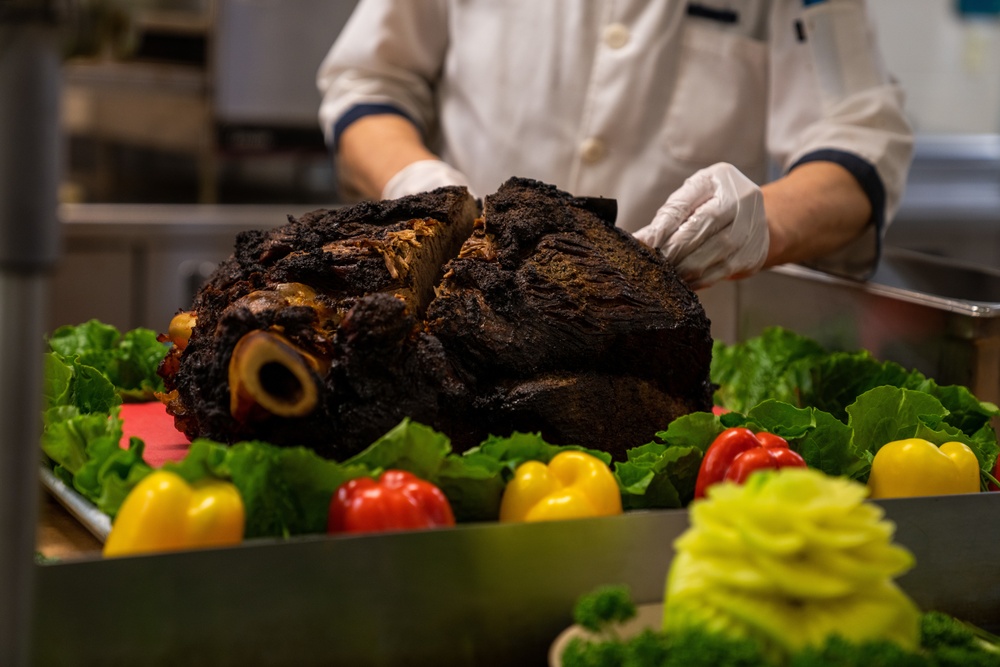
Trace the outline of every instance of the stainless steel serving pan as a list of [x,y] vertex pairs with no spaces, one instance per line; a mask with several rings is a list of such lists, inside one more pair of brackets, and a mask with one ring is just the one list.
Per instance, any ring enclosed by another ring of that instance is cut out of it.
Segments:
[[[250,542],[236,548],[107,560],[92,558],[38,566],[34,648],[38,665],[256,665],[395,665],[545,665],[548,645],[571,621],[571,608],[577,596],[601,584],[627,583],[640,604],[661,600],[673,540],[688,526],[686,510],[636,511],[622,516],[541,524],[480,524],[435,531]],[[879,501],[898,528],[896,539],[914,552],[918,566],[899,581],[923,608],[947,611],[995,631],[1000,629],[1000,546],[997,536],[1000,500],[999,493]]]
[[758,334],[766,327],[780,325],[813,338],[835,349],[867,349],[878,359],[895,361],[908,368],[915,368],[942,384],[960,384],[968,387],[978,398],[1000,404],[1000,271],[897,248],[886,248],[877,274],[868,282],[845,280],[798,266],[777,267],[734,285],[729,299],[705,307],[713,319],[728,323],[728,337],[741,341]]

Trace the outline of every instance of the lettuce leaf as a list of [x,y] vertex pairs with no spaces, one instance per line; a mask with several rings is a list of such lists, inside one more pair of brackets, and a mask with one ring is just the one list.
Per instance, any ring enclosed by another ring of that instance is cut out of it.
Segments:
[[685,507],[693,498],[695,485],[702,458],[706,449],[724,428],[719,417],[711,413],[697,412],[680,417],[669,424],[667,429],[656,434],[656,441],[626,451],[627,461],[614,463],[614,471],[621,490],[624,509],[667,509]]
[[950,411],[935,396],[919,391],[902,388],[884,386],[875,388],[861,395],[847,410],[849,417],[848,424],[852,431],[856,447],[867,454],[870,460],[884,444],[900,439],[918,437],[939,445],[952,441],[964,442],[976,454],[981,470],[991,471],[1000,451],[994,431],[988,423],[970,435],[949,422]]
[[629,451],[629,461],[616,463],[614,470],[622,495],[623,508],[627,510],[636,509],[668,509],[684,507],[693,497],[694,484],[703,454],[697,447],[667,446],[656,443],[650,443]]
[[932,396],[946,408],[946,419],[949,424],[968,434],[972,434],[987,424],[992,417],[1000,415],[1000,410],[994,404],[979,400],[965,387],[957,385],[940,386],[932,379],[915,370],[908,371],[897,363],[878,361],[865,351],[851,353],[839,352],[814,361],[811,371],[811,391],[802,395],[804,404],[824,409],[843,421],[847,419],[847,407],[869,390],[883,386],[888,386],[911,390]]
[[83,495],[93,500],[98,509],[114,518],[128,494],[152,469],[143,459],[144,442],[140,439],[131,437],[129,449],[124,449],[119,446],[120,432],[90,440],[87,447],[88,460],[73,478],[73,487]]
[[753,431],[769,431],[786,439],[790,447],[801,455],[808,466],[832,475],[854,476],[865,466],[865,457],[856,444],[850,427],[826,412],[815,408],[797,408],[791,405],[772,400],[760,403],[748,412],[746,423]]
[[438,486],[449,500],[456,522],[497,521],[503,492],[507,481],[505,477],[506,466],[500,460],[479,452],[463,455],[449,454],[438,469],[429,479]]
[[779,327],[773,327],[742,343],[729,345],[716,341],[711,369],[712,381],[720,386],[715,395],[716,403],[734,411],[744,413],[767,399],[782,401],[801,408],[814,407],[829,413],[843,421],[847,421],[847,407],[865,392],[880,386],[890,386],[918,391],[934,396],[948,411],[947,422],[969,435],[978,431],[993,417],[1000,416],[1000,408],[991,403],[978,400],[967,388],[957,385],[942,386],[916,370],[907,370],[895,362],[877,360],[867,351],[829,351],[813,340]]
[[712,381],[719,386],[715,396],[715,403],[737,412],[744,413],[764,400],[773,399],[801,407],[800,392],[810,386],[809,368],[811,361],[825,355],[825,349],[817,342],[779,327],[765,329],[760,335],[738,344],[730,345],[715,340],[710,371]]
[[111,408],[110,413],[98,412],[85,412],[75,405],[63,405],[50,408],[43,413],[42,450],[53,463],[54,473],[109,516],[114,517],[126,495],[152,469],[142,458],[144,444],[140,439],[132,438],[128,449],[120,448],[122,429],[118,406]]
[[338,487],[350,479],[370,474],[369,468],[359,465],[341,464],[321,457],[305,447],[284,448],[258,441],[247,441],[228,446],[206,439],[195,439],[183,461],[164,463],[163,469],[173,471],[191,483],[207,477],[229,480],[237,487],[244,502],[247,519],[245,537],[284,537],[325,532],[331,498]]
[[451,449],[450,438],[424,425],[406,418],[367,448],[346,461],[346,465],[363,465],[377,474],[382,470],[392,468],[405,470],[423,479],[428,479],[436,472]]
[[96,368],[82,364],[78,358],[65,358],[55,353],[49,353],[44,356],[43,365],[43,402],[46,409],[64,406],[76,407],[81,413],[99,413],[107,415],[122,402],[120,397],[113,384]]
[[120,424],[107,414],[97,413],[85,413],[75,406],[65,405],[47,409],[43,415],[43,430],[41,436],[41,448],[57,467],[64,469],[71,476],[80,471],[89,459],[87,448],[90,441],[103,437],[113,437],[116,431],[120,438],[121,431]]
[[607,464],[611,463],[611,456],[606,452],[573,445],[555,445],[547,443],[542,437],[540,433],[531,433],[515,432],[507,437],[503,437],[491,435],[479,446],[467,451],[465,455],[478,454],[494,458],[512,473],[520,464],[530,460],[535,460],[548,464],[555,455],[562,451],[567,450],[583,451],[601,460]]
[[54,474],[110,516],[114,517],[124,498],[134,485],[151,470],[142,458],[142,443],[133,441],[130,450],[119,447],[122,431],[119,410],[122,399],[112,382],[97,368],[82,363],[80,356],[64,357],[56,351],[45,354],[43,369],[43,399],[45,407],[42,417],[41,449],[51,461]]
[[[938,444],[955,439],[968,444],[979,458],[981,470],[990,471],[997,458],[997,438],[990,419],[1000,416],[1000,409],[995,404],[977,399],[965,386],[943,385],[915,370],[907,370],[897,363],[877,360],[868,351],[828,351],[813,340],[774,326],[759,336],[733,346],[716,342],[711,370],[713,382],[721,385],[714,396],[717,403],[737,412],[756,412],[757,425],[788,429],[798,419],[787,410],[781,418],[763,419],[760,405],[770,398],[795,408],[814,410],[811,417],[825,422],[812,429],[812,435],[794,445],[810,464],[832,474],[844,474],[863,481],[867,478],[869,461],[883,444],[904,437],[922,437]],[[847,433],[819,413],[827,414],[848,426],[851,442],[844,441]],[[724,423],[737,426],[741,418],[726,416]]]
[[81,325],[60,327],[48,339],[49,352],[44,355],[43,372],[43,428],[41,438],[42,451],[51,460],[54,473],[109,516],[114,517],[126,495],[152,469],[143,459],[144,442],[133,437],[127,450],[119,446],[122,430],[118,408],[124,399],[148,400],[164,387],[155,372],[167,349],[149,329],[135,329],[123,335],[114,327],[92,320]]
[[52,333],[47,342],[51,351],[66,360],[74,360],[81,366],[94,368],[109,380],[126,400],[152,400],[154,392],[163,391],[163,382],[156,372],[159,365],[168,352],[168,347],[157,340],[157,334],[151,330],[143,328],[132,329],[123,335],[114,327],[94,319],[79,325],[69,325],[58,328]]

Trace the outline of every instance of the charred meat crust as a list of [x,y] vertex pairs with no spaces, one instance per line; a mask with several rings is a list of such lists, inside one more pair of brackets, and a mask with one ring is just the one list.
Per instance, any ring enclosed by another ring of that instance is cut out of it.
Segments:
[[550,186],[523,179],[511,179],[485,201],[484,224],[477,226],[459,258],[452,260],[427,315],[427,330],[440,339],[458,373],[473,385],[474,423],[485,425],[473,438],[512,430],[541,431],[550,441],[590,445],[622,458],[625,448],[648,442],[676,416],[711,407],[711,387],[708,376],[712,345],[709,322],[699,301],[663,257],[577,203],[577,199]]
[[[161,369],[168,391],[165,400],[179,427],[190,437],[207,437],[226,442],[257,438],[281,445],[305,445],[341,460],[363,449],[407,416],[448,433],[457,452],[475,445],[491,434],[506,435],[515,430],[540,432],[550,442],[595,447],[622,459],[626,449],[649,441],[676,416],[711,407],[709,323],[696,296],[679,279],[667,260],[615,227],[610,202],[578,198],[543,183],[515,177],[486,199],[483,216],[464,188],[444,188],[423,195],[306,214],[274,230],[239,234],[233,256],[221,265],[193,302],[197,323],[184,350],[173,350]],[[309,415],[237,422],[230,413],[227,371],[234,346],[246,334],[258,330],[276,332],[302,354],[321,393],[317,407]]]

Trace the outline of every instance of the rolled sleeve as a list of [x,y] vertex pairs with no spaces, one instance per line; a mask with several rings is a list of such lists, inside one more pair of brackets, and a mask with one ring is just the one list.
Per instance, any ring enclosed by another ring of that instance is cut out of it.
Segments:
[[[802,25],[813,18],[800,2],[776,2],[771,21],[772,39],[770,117],[768,148],[773,161],[786,172],[803,163],[820,160],[838,163],[854,175],[872,205],[872,219],[862,236],[844,248],[813,263],[819,269],[863,280],[875,270],[880,253],[882,235],[896,213],[904,190],[913,150],[913,132],[903,110],[904,92],[885,71],[863,0],[826,0],[824,11],[836,12],[841,40],[832,40],[821,56],[813,48]],[[838,59],[848,85],[831,94],[828,72],[820,71],[830,63],[818,62],[821,57]]]
[[374,113],[393,113],[409,119],[425,134],[436,121],[434,97],[447,45],[448,20],[445,0],[362,0],[357,7],[320,66],[317,76],[317,86],[322,97],[318,119],[328,144],[335,149],[341,132],[355,120]]

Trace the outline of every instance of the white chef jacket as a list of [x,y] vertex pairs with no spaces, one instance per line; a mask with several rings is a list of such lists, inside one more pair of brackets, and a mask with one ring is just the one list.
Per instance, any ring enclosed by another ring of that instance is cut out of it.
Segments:
[[398,113],[410,119],[423,133],[429,148],[467,176],[474,192],[488,195],[510,176],[533,177],[580,196],[603,196],[618,199],[618,225],[631,233],[648,224],[670,193],[695,171],[719,161],[730,162],[758,184],[805,161],[824,160],[840,163],[855,175],[871,201],[874,216],[862,239],[816,263],[817,267],[862,279],[875,269],[883,230],[898,206],[912,153],[912,133],[902,110],[902,91],[885,72],[862,0],[706,0],[696,3],[673,0],[362,0],[319,68],[317,80],[322,96],[320,123],[334,151],[340,134],[353,120],[372,113]]

